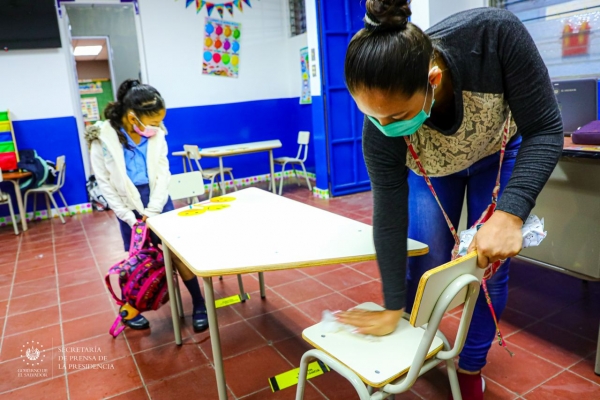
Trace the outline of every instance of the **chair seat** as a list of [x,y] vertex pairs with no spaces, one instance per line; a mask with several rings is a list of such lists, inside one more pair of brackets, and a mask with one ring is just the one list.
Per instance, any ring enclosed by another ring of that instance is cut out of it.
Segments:
[[[372,387],[379,388],[398,379],[408,371],[413,361],[419,344],[425,333],[425,329],[412,327],[406,319],[401,319],[398,327],[395,332],[387,336],[376,338],[372,341],[360,336],[344,331],[333,333],[327,333],[322,322],[303,330],[303,338],[314,347],[330,355],[352,370],[367,384]],[[444,345],[442,339],[436,336],[428,352],[427,359],[433,357],[442,350]],[[365,303],[356,307],[376,312],[384,309],[373,303]]]
[[[220,175],[220,171],[219,168],[214,168],[206,169],[202,168],[202,173],[205,178],[210,179],[214,176]],[[223,170],[224,173],[228,173],[232,171],[234,169],[229,167],[224,167]]]
[[51,184],[44,184],[37,188],[35,188],[29,189],[28,192],[53,192],[58,191],[59,188],[55,185]]
[[279,158],[275,158],[274,161],[275,164],[294,163],[301,163],[302,161],[301,159],[289,157],[281,157]]

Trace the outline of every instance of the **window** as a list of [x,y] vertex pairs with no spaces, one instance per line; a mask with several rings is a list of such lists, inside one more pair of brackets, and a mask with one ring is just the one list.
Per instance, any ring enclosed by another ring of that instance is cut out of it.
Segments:
[[290,17],[290,21],[291,35],[294,36],[300,35],[306,32],[306,16],[304,0],[289,0]]

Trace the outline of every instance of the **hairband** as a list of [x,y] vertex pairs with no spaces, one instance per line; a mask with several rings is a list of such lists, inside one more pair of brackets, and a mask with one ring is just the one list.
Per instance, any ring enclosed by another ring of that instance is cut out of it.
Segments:
[[374,31],[378,29],[381,25],[381,22],[374,16],[369,12],[367,11],[364,17],[365,29],[368,31]]

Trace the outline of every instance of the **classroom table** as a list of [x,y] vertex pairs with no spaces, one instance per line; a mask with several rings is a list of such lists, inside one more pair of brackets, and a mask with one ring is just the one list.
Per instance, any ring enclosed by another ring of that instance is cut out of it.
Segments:
[[[29,177],[33,174],[29,172],[2,172],[3,181],[9,181],[13,184],[14,188],[17,205],[18,209],[21,219],[22,227],[23,231],[27,231],[28,227],[27,226],[26,210],[24,208],[22,196],[19,183],[21,179]],[[17,223],[14,220],[13,223]]]
[[[268,151],[269,153],[272,188],[273,193],[276,193],[275,184],[275,176],[274,165],[273,150],[277,148],[281,148],[282,144],[280,140],[272,140],[268,141],[254,142],[223,146],[199,149],[201,157],[210,157],[219,159],[219,166],[221,181],[221,194],[225,194],[225,189],[223,165],[222,157],[241,155]],[[172,155],[182,157],[184,174],[187,171],[186,161],[187,159],[185,151],[172,152]]]
[[[148,226],[162,241],[167,276],[172,276],[171,253],[175,254],[193,273],[203,279],[215,369],[220,400],[227,399],[225,380],[212,279],[219,276],[266,272],[334,264],[375,260],[372,226],[256,188],[247,188],[224,198],[222,197],[149,218]],[[182,344],[177,305],[175,301],[170,301],[176,341],[178,345]],[[428,254],[428,246],[409,239],[408,246],[410,256]],[[170,299],[176,299],[173,279],[167,279]],[[194,216],[180,216],[202,207],[206,211]],[[264,280],[260,279],[261,297],[265,297]],[[224,203],[218,202],[228,198],[234,200]],[[215,210],[208,210],[207,206],[217,206]],[[228,247],[228,251],[223,251],[224,242]]]

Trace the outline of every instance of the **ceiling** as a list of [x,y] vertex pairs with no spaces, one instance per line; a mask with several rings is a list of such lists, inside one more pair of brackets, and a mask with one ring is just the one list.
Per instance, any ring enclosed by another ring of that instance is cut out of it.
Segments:
[[80,62],[83,61],[93,61],[108,60],[108,52],[105,39],[73,39],[72,44],[73,48],[80,46],[96,46],[100,45],[103,46],[102,51],[96,56],[76,56],[75,60]]

